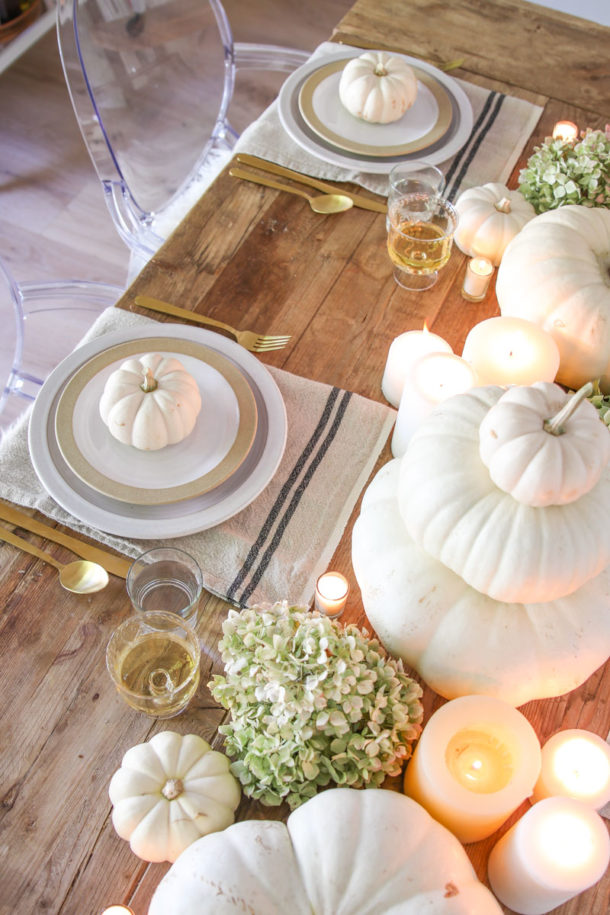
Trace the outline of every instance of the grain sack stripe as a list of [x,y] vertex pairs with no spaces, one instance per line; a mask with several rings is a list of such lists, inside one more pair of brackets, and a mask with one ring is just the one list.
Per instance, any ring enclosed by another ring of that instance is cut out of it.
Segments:
[[344,391],[332,425],[313,458],[303,478],[297,487],[287,508],[279,523],[274,535],[248,585],[237,602],[243,607],[247,605],[247,601],[257,586],[273,556],[291,519],[294,514],[309,483],[333,441],[338,431],[352,396],[351,392]]
[[[468,142],[454,159],[448,174],[445,195],[451,202],[455,199],[466,174],[481,146],[495,122],[501,109],[505,97],[502,93],[491,92],[474,127]],[[448,194],[447,189],[453,181],[453,184]]]
[[254,565],[275,521],[288,497],[290,491],[296,482],[312,452],[320,439],[329,420],[340,392],[339,388],[333,387],[330,392],[325,405],[315,429],[287,479],[259,532],[258,536],[250,549],[242,567],[236,575],[227,592],[227,599],[235,601],[235,593]]

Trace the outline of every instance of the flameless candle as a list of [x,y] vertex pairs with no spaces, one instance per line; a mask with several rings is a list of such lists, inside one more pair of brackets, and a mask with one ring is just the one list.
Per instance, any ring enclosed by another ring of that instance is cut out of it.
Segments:
[[424,729],[405,773],[404,792],[422,805],[436,820],[448,828],[463,843],[476,842],[494,833],[524,800],[530,796],[540,770],[540,745],[534,730],[522,714],[511,706],[495,698],[482,696],[467,696],[450,701],[433,714]]
[[594,811],[571,798],[553,797],[543,800],[530,809],[499,841],[492,850],[488,863],[488,875],[492,890],[501,903],[521,915],[543,915],[592,886],[603,876],[610,859],[610,839],[602,818]]
[[610,799],[610,745],[596,734],[585,730],[571,729],[557,733],[548,740],[542,750],[542,768],[532,799],[533,804],[549,796],[568,796],[596,810],[600,810]]
[[462,289],[462,297],[470,301],[477,302],[485,298],[494,269],[492,262],[488,258],[481,256],[477,256],[469,260],[467,266]]
[[409,331],[394,339],[390,347],[382,381],[382,392],[384,396],[394,407],[398,407],[406,378],[416,361],[427,354],[441,352],[452,353],[452,348],[443,338],[430,332],[425,328],[421,331]]
[[343,611],[345,607],[349,590],[349,585],[347,579],[340,572],[327,572],[320,576],[317,581],[315,593],[315,606],[318,611],[332,618],[339,616]]
[[427,355],[415,362],[410,375],[405,380],[391,445],[393,457],[401,457],[405,452],[412,435],[433,409],[448,398],[472,388],[477,382],[476,372],[465,360],[452,353],[440,352]]
[[509,317],[494,317],[483,321],[473,327],[466,338],[462,357],[473,365],[477,373],[479,385],[495,384],[500,386],[515,385],[529,385],[537,381],[553,382],[559,367],[560,354],[557,345],[551,336],[539,326],[525,319]]
[[579,131],[577,125],[571,121],[563,120],[556,123],[553,129],[552,135],[553,139],[558,139],[569,142],[577,139]]

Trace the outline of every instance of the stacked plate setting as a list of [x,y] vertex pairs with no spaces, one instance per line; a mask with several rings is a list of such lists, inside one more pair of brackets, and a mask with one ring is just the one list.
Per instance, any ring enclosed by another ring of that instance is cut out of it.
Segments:
[[339,95],[339,83],[342,71],[348,60],[365,52],[363,48],[343,48],[337,53],[314,58],[291,74],[282,86],[279,97],[279,117],[284,129],[297,144],[318,158],[340,167],[386,175],[396,163],[422,158],[434,165],[453,155],[462,147],[470,134],[474,122],[469,98],[453,78],[427,63],[402,54],[394,54],[404,59],[414,70],[418,81],[418,91],[415,103],[400,119],[389,124],[372,124],[354,117],[342,105]]
[[[103,335],[77,348],[49,375],[34,404],[29,429],[29,447],[34,468],[45,489],[67,511],[89,525],[112,534],[141,538],[159,537],[161,524],[164,538],[182,536],[218,525],[250,504],[267,485],[277,470],[286,442],[287,423],[284,402],[274,379],[256,357],[228,338],[214,332],[183,325],[163,324],[160,329],[138,328]],[[99,402],[107,379],[125,360],[153,352],[175,357],[197,381],[203,404],[194,429],[182,442],[156,451],[140,451],[114,439],[99,415]]]

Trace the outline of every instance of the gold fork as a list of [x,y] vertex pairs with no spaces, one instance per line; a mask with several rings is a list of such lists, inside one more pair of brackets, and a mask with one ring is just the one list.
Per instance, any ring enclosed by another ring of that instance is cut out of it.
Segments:
[[290,341],[290,335],[271,335],[261,334],[251,331],[240,331],[225,323],[181,308],[166,302],[147,296],[137,295],[135,299],[135,304],[144,308],[172,316],[195,322],[202,325],[215,327],[225,330],[235,337],[236,341],[246,349],[253,352],[266,352],[283,348]]

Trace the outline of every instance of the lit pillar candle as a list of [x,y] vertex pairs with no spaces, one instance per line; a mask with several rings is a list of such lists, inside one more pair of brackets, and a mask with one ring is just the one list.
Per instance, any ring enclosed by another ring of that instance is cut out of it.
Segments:
[[421,331],[409,331],[394,339],[390,347],[382,381],[382,392],[384,396],[394,407],[398,407],[406,378],[411,371],[414,363],[422,357],[430,353],[442,352],[451,353],[453,348],[442,338],[430,332],[425,328]]
[[592,886],[603,876],[610,859],[610,839],[605,825],[599,814],[571,798],[554,797],[545,799],[530,809],[499,841],[492,850],[488,863],[488,876],[492,890],[501,903],[520,915],[543,915]]
[[470,301],[477,302],[483,300],[487,293],[490,281],[494,271],[494,267],[490,259],[482,256],[476,256],[468,261],[462,289],[462,297]]
[[540,769],[540,745],[534,730],[522,714],[510,705],[492,697],[466,696],[448,702],[432,715],[425,727],[405,772],[404,792],[419,803],[438,821],[448,828],[463,843],[476,842],[494,833],[531,793]]
[[477,373],[479,385],[495,384],[500,386],[515,385],[528,385],[538,381],[554,382],[559,366],[560,355],[557,345],[551,336],[536,324],[521,318],[505,317],[494,317],[481,322],[473,327],[466,338],[462,357],[473,365]]
[[553,139],[559,139],[565,142],[570,142],[576,140],[579,132],[578,127],[574,122],[563,120],[556,123],[553,129],[552,135]]
[[315,606],[318,611],[332,618],[339,616],[345,608],[346,603],[349,591],[349,585],[345,576],[338,572],[327,572],[320,576],[317,581],[315,593]]
[[532,799],[534,803],[551,796],[567,796],[579,801],[595,810],[599,810],[610,801],[610,745],[596,734],[585,730],[571,729],[557,733],[546,742],[542,750],[542,766],[540,775],[535,787]]
[[406,378],[400,403],[391,445],[393,457],[401,457],[405,452],[412,436],[420,425],[439,404],[451,397],[470,389],[477,384],[476,372],[465,360],[452,353],[443,352],[430,354],[418,360],[413,366],[410,375]]

